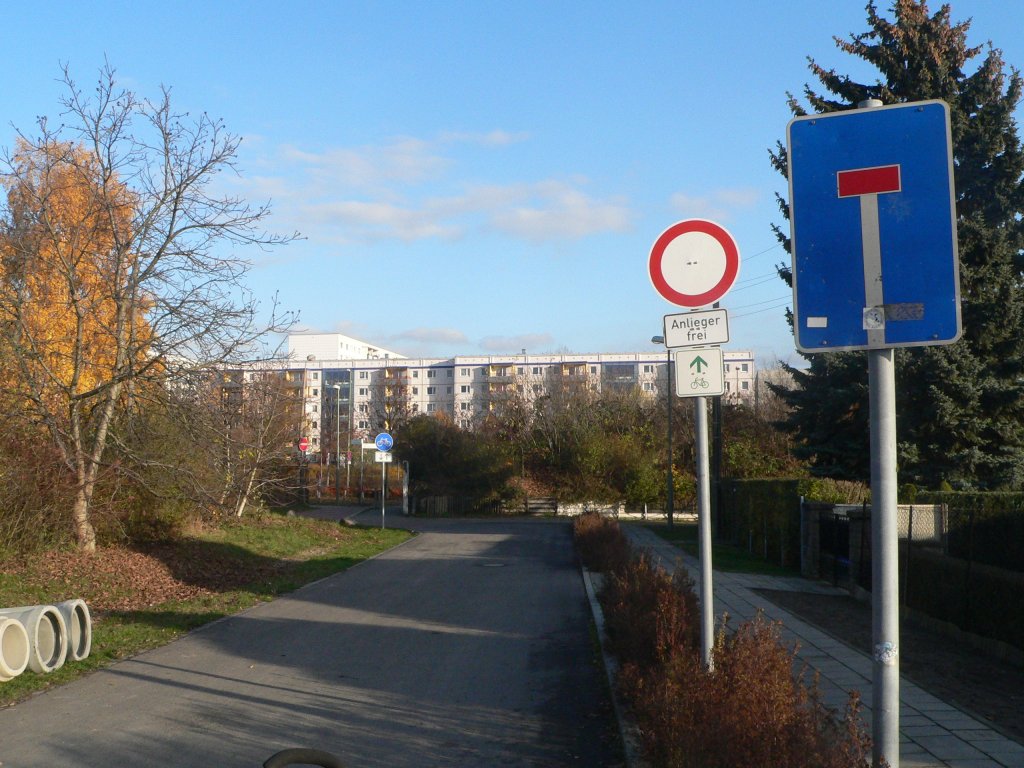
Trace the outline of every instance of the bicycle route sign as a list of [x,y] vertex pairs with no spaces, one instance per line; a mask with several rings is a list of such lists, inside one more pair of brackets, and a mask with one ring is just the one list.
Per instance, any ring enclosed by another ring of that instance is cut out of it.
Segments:
[[674,353],[676,393],[679,397],[719,396],[725,394],[725,383],[723,353],[720,347],[705,347],[688,349]]

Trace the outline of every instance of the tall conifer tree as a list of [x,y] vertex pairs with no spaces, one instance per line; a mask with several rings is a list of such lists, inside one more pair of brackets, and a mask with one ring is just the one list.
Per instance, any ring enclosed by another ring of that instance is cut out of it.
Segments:
[[[1022,78],[1013,66],[1007,75],[1000,50],[991,46],[968,47],[969,21],[953,23],[949,4],[931,14],[926,0],[896,0],[892,5],[893,22],[880,15],[873,0],[866,7],[869,30],[848,39],[834,38],[839,49],[873,64],[880,74],[874,84],[859,83],[809,58],[810,69],[827,93],[803,89],[809,110],[791,95],[789,101],[793,115],[850,109],[865,98],[877,98],[886,104],[941,98],[950,105],[954,158],[964,336],[955,345],[897,350],[897,403],[901,479],[933,485],[944,479],[991,487],[1024,486],[1024,222],[1024,157],[1013,113],[1022,96]],[[868,471],[866,356],[860,352],[809,354],[810,368],[794,372],[799,388],[786,396],[793,409],[786,426],[799,437],[803,453],[825,475],[866,478]],[[781,144],[771,157],[776,169],[786,173],[786,150]],[[780,265],[780,276],[791,282],[789,267]],[[778,227],[775,234],[789,248],[788,236]],[[780,209],[788,219],[788,203],[779,197]],[[969,74],[967,65],[977,58],[979,62]]]

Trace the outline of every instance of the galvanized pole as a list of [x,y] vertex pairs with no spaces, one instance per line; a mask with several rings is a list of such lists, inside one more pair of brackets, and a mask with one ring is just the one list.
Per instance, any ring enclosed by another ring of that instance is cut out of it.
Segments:
[[666,371],[667,381],[666,392],[667,414],[667,478],[666,501],[666,517],[667,523],[670,528],[674,525],[674,483],[672,437],[672,410],[673,404],[672,399],[675,394],[673,387],[673,378],[672,373],[674,365],[672,349],[667,347],[667,339],[663,334],[651,338],[652,343],[661,344],[666,344]]
[[353,435],[353,427],[352,429],[354,403],[353,402],[353,373],[351,368],[348,373],[348,406],[347,429],[348,435],[346,455],[346,480],[345,493],[346,499],[350,494],[351,470]]
[[899,768],[899,625],[898,580],[897,480],[896,463],[895,351],[891,349],[869,351],[869,382],[872,512],[871,519],[872,541],[873,681],[873,766],[881,766],[883,758],[891,768]]
[[335,391],[336,408],[335,431],[336,441],[335,464],[335,500],[338,504],[340,497],[340,419],[341,386],[339,382],[331,386]]
[[667,393],[666,397],[667,407],[667,454],[668,458],[667,479],[667,523],[670,528],[674,525],[674,483],[672,437],[672,414],[674,393],[672,378],[673,362],[671,349],[667,349]]
[[385,529],[385,516],[386,494],[385,492],[386,488],[386,471],[387,463],[381,460],[382,473],[381,496],[382,529]]
[[[884,349],[868,349],[869,405],[872,507],[872,600],[873,680],[872,710],[873,764],[876,768],[885,761],[889,768],[899,768],[899,640],[896,419],[895,396],[895,353],[892,348]],[[877,193],[860,194],[860,207],[865,299],[865,325],[869,346],[880,345],[886,341],[880,230]],[[878,99],[869,99],[858,103],[858,109],[870,109],[883,106]]]
[[702,661],[707,670],[713,669],[714,620],[711,551],[712,549],[710,515],[709,460],[708,439],[708,425],[706,397],[700,396],[695,398],[695,426],[697,478],[700,576],[701,627]]

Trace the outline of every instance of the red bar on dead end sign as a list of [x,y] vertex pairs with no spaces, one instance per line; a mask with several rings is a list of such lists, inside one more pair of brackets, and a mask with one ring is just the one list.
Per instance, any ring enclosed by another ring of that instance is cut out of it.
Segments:
[[842,171],[837,172],[838,195],[840,198],[901,191],[900,165],[892,165]]

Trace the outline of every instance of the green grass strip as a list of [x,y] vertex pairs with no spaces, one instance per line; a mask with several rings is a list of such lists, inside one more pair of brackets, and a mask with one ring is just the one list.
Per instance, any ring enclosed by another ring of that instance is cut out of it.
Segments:
[[[167,601],[141,608],[94,612],[92,651],[84,661],[69,662],[51,674],[39,675],[28,670],[12,680],[0,684],[0,706],[9,706],[37,692],[63,684],[117,661],[165,644],[198,627],[293,591],[304,585],[346,569],[409,539],[412,533],[399,529],[340,527],[337,523],[276,515],[269,515],[233,523],[189,537],[189,545],[217,557],[218,565],[237,565],[244,573],[247,566],[261,565],[259,579],[250,583],[232,584],[230,588],[209,590],[193,599]],[[97,584],[75,583],[73,574],[65,575],[58,581],[41,584],[29,573],[0,573],[0,607],[44,604],[89,594],[97,589]]]

